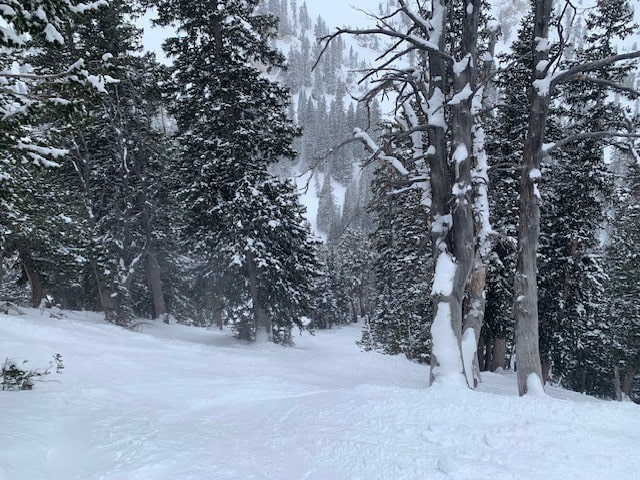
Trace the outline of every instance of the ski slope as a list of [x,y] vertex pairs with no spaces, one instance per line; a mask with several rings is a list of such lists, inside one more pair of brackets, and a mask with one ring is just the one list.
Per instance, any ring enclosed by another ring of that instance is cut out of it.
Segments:
[[51,318],[48,311],[27,310],[27,315],[0,315],[0,356],[29,361],[30,368],[45,367],[54,353],[61,353],[65,366],[64,374],[48,376],[30,392],[0,392],[0,480],[359,480],[413,480],[640,479],[640,408],[635,404],[603,401],[556,389],[548,396],[518,398],[512,374],[486,374],[479,393],[448,386],[426,387],[428,368],[400,358],[360,352],[355,342],[360,336],[358,325],[296,337],[296,347],[287,348],[265,343],[250,345],[233,340],[231,333],[149,322],[137,334],[102,322],[99,314],[67,312],[65,318]]

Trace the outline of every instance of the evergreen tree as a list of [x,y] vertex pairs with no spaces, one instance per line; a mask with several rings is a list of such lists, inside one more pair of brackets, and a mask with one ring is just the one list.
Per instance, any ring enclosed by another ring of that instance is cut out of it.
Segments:
[[308,311],[311,279],[315,272],[314,249],[302,220],[302,212],[291,184],[273,177],[268,168],[280,158],[293,158],[292,142],[297,132],[286,116],[288,96],[284,89],[265,77],[255,65],[262,65],[267,71],[284,67],[282,55],[268,44],[276,33],[277,21],[273,16],[255,14],[258,0],[231,0],[194,3],[181,0],[161,0],[159,4],[159,25],[176,25],[179,36],[166,40],[164,47],[168,55],[174,58],[171,81],[172,111],[177,121],[181,155],[180,173],[184,186],[180,193],[186,217],[184,244],[197,260],[208,297],[222,299],[241,339],[253,340],[263,332],[275,342],[289,343],[292,324],[302,326],[301,317]]
[[376,254],[372,266],[372,274],[374,278],[375,298],[371,314],[363,333],[361,344],[365,349],[377,349],[390,354],[404,353],[407,357],[425,363],[429,361],[430,341],[429,329],[431,272],[433,268],[428,250],[430,246],[429,234],[423,226],[428,222],[427,213],[420,200],[422,193],[418,188],[403,188],[404,180],[387,163],[376,167],[373,185],[373,198],[369,206],[375,216],[375,229],[371,235],[371,247]]
[[[540,318],[540,342],[544,373],[551,367],[553,376],[575,390],[602,395],[602,377],[611,386],[606,349],[601,348],[609,328],[603,315],[604,305],[605,264],[599,247],[601,232],[604,226],[612,192],[613,178],[604,160],[605,139],[586,139],[572,142],[560,148],[542,165],[555,173],[540,189],[546,204],[542,210],[539,276]],[[600,84],[577,80],[561,86],[562,101],[552,110],[548,137],[570,137],[583,132],[613,130],[624,122],[625,116],[619,104],[610,101],[608,91]],[[615,55],[614,41],[627,37],[633,30],[632,13],[626,0],[602,0],[586,17],[586,37],[566,68]],[[621,83],[629,70],[630,66],[614,66],[598,72],[600,79],[613,83]]]

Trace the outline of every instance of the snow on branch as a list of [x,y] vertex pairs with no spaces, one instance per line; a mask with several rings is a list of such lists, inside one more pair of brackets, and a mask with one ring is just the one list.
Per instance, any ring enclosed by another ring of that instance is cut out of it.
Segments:
[[626,93],[634,97],[640,97],[640,91],[630,87],[628,87],[616,82],[604,79],[591,77],[587,75],[581,74],[575,74],[564,79],[565,82],[576,81],[582,81],[591,83],[607,87],[613,90]]
[[371,152],[373,157],[378,158],[386,162],[394,168],[399,174],[404,176],[409,175],[408,171],[396,157],[390,155],[384,154],[382,149],[378,146],[368,133],[359,128],[354,128],[354,138],[361,140],[367,150]]

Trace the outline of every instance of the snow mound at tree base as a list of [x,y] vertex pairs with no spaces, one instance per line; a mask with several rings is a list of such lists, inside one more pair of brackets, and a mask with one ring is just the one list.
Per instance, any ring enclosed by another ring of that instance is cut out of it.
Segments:
[[87,480],[238,480],[243,479],[374,480],[416,480],[425,479],[488,480],[573,478],[580,479],[638,479],[640,457],[636,454],[640,437],[640,408],[634,404],[602,401],[557,389],[547,389],[550,395],[519,398],[513,374],[485,374],[479,392],[443,385],[427,388],[428,368],[400,358],[360,352],[354,342],[361,336],[357,325],[294,338],[297,345],[290,348],[269,344],[251,345],[234,340],[230,333],[155,323],[136,334],[102,322],[98,314],[66,312],[66,318],[50,318],[36,309],[23,316],[0,315],[0,356],[28,360],[30,368],[45,367],[53,354],[61,353],[66,370],[28,392],[0,392],[0,480],[82,479]]

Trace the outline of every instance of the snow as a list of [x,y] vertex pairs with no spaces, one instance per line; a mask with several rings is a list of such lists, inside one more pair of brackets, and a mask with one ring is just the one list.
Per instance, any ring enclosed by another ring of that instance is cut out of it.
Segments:
[[463,334],[461,344],[462,358],[467,385],[474,385],[473,364],[474,359],[477,349],[477,345],[475,331],[473,328],[467,328]]
[[534,168],[529,171],[529,178],[533,181],[539,181],[542,177],[541,171],[539,169],[535,168]]
[[52,24],[48,23],[44,30],[45,37],[48,42],[56,42],[60,44],[64,44],[64,40],[62,36]]
[[534,373],[530,373],[527,378],[527,395],[545,395],[544,388],[539,377]]
[[432,289],[432,295],[439,295],[448,296],[452,294],[453,285],[456,269],[456,263],[448,252],[441,252],[437,258]]
[[50,381],[37,383],[33,391],[0,393],[0,480],[174,480],[304,479],[311,480],[363,479],[372,480],[462,480],[635,479],[640,468],[637,452],[640,412],[638,405],[603,401],[548,387],[548,395],[518,397],[514,373],[484,374],[478,392],[439,383],[428,389],[429,368],[396,356],[360,352],[354,343],[360,336],[358,325],[296,337],[296,346],[287,348],[267,343],[251,345],[236,341],[228,333],[148,321],[139,334],[101,322],[99,314],[65,312],[66,318],[51,318],[46,311],[26,309],[27,316],[0,315],[0,352],[17,360],[28,359],[32,368],[46,365],[54,353],[61,353],[65,367],[64,373],[47,377]]
[[448,104],[453,106],[458,105],[463,102],[469,99],[473,94],[472,90],[469,83],[466,83],[462,90],[456,93],[453,97],[448,103]]

